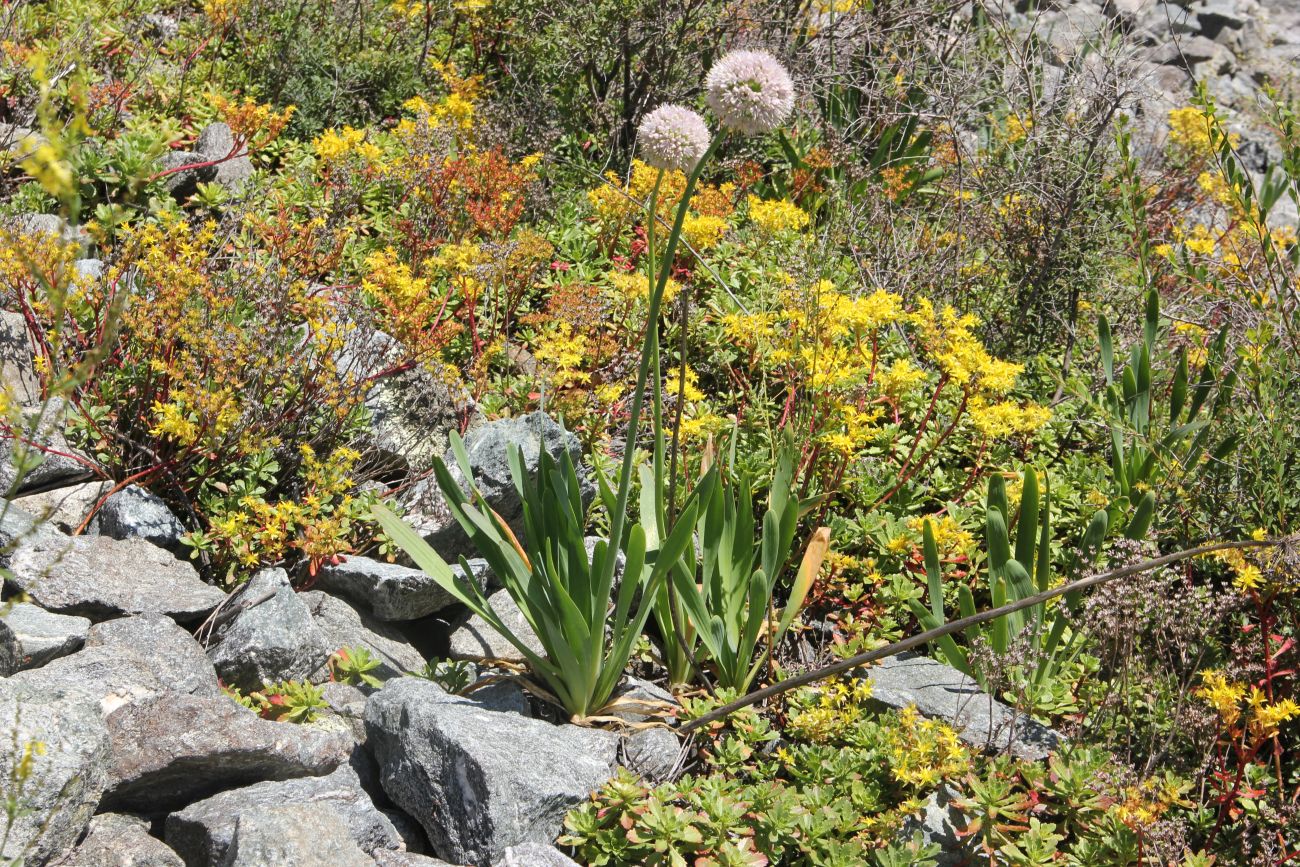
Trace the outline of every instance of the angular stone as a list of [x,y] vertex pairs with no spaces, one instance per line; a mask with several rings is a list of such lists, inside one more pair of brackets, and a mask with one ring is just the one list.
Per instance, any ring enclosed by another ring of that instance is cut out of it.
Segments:
[[562,853],[553,845],[529,842],[507,848],[502,857],[492,867],[580,867],[577,863]]
[[[42,667],[17,673],[10,680],[33,690],[54,691],[79,694],[94,704],[105,717],[122,707],[141,700],[181,693],[223,698],[211,665],[191,637],[173,623],[171,628],[180,634],[152,646],[143,641],[136,647],[137,626],[128,626],[123,641],[109,640],[92,629],[87,637],[87,647],[80,651],[54,660]],[[117,623],[128,623],[137,619],[131,618]]]
[[[515,445],[521,449],[525,473],[535,478],[543,448],[557,461],[564,452],[569,455],[584,482],[583,501],[589,501],[596,491],[582,470],[582,451],[580,439],[539,410],[525,416],[501,419],[483,424],[469,432],[465,439],[465,449],[474,484],[487,503],[517,535],[522,537],[522,503],[512,481],[508,454]],[[413,485],[402,498],[406,518],[445,559],[475,553],[473,545],[448,510],[435,478],[428,477]],[[454,480],[465,490],[469,487],[450,449],[444,459]]]
[[215,863],[223,867],[373,867],[374,863],[349,837],[341,816],[331,806],[324,804],[297,804],[267,808],[242,815],[238,821],[234,839],[223,860]]
[[978,863],[980,853],[971,836],[963,834],[969,821],[954,804],[958,794],[956,790],[945,784],[930,794],[919,812],[906,820],[898,835],[898,840],[907,841],[915,839],[919,833],[920,843],[938,845],[941,849],[936,867],[959,867],[963,865]]
[[140,539],[116,540],[100,536],[61,537],[48,534],[35,534],[22,540],[9,558],[9,584],[27,593],[35,603],[48,610],[100,620],[128,614],[162,613],[182,623],[192,623],[206,616],[225,597],[218,589],[202,582],[193,566]]
[[[39,520],[45,521],[62,532],[70,534],[78,529],[92,509],[111,488],[111,483],[104,481],[92,481],[21,496],[15,502]],[[95,532],[98,525],[97,516],[87,525],[87,532]]]
[[265,685],[287,680],[325,679],[327,661],[333,649],[313,620],[311,612],[291,586],[286,572],[282,569],[264,569],[255,574],[239,592],[238,600],[250,604],[219,630],[216,642],[209,649],[209,655],[223,681],[244,690],[260,689]]
[[127,814],[105,813],[93,817],[86,837],[66,859],[59,862],[60,867],[185,867],[185,861],[159,839],[150,836],[148,823],[144,820]]
[[370,383],[365,402],[369,417],[369,429],[358,444],[361,451],[374,460],[380,470],[399,476],[411,477],[430,470],[434,459],[447,449],[450,431],[471,428],[480,420],[476,404],[463,386],[450,384],[435,376],[423,365],[410,366],[410,352],[391,335],[359,323],[347,334],[345,346],[335,359],[341,375],[356,377],[357,382]]
[[[456,603],[455,599],[422,570],[397,564],[383,562],[360,556],[349,556],[344,563],[323,566],[319,573],[318,586],[333,593],[344,596],[370,611],[377,619],[388,621],[414,620],[444,609]],[[470,568],[469,578],[481,588],[486,587],[491,572],[485,560],[474,559],[468,561]]]
[[635,732],[626,738],[623,747],[623,764],[639,775],[653,782],[669,780],[679,768],[683,757],[680,740],[671,730],[656,727]]
[[[451,633],[449,654],[452,659],[477,660],[498,660],[521,664],[527,659],[518,649],[495,630],[481,617],[475,613]],[[489,605],[511,632],[531,650],[541,656],[545,656],[545,650],[520,609],[505,589],[494,592],[488,598]]]
[[[16,818],[0,856],[6,860],[25,856],[28,865],[41,865],[71,848],[89,823],[108,780],[109,736],[97,706],[82,694],[54,689],[38,689],[12,678],[0,683],[0,723],[8,734],[0,740],[0,767],[13,768],[29,745],[36,741],[44,745],[43,753],[33,756],[32,773],[23,788],[22,799],[29,812]],[[20,755],[14,755],[15,742]]]
[[311,612],[314,620],[333,652],[350,647],[363,647],[382,664],[370,674],[383,679],[421,671],[427,661],[397,629],[365,614],[344,600],[323,592],[309,591],[299,595]]
[[217,696],[222,694],[213,665],[196,639],[168,617],[157,614],[143,614],[95,624],[89,631],[86,644],[89,649],[102,647],[132,654],[144,660],[145,666],[157,676],[166,689],[188,694]]
[[0,311],[0,383],[7,390],[10,400],[22,406],[33,406],[39,402],[41,393],[41,382],[34,365],[34,358],[25,318],[20,312]]
[[[209,183],[217,177],[217,167],[207,164],[211,158],[201,154],[185,151],[170,151],[162,156],[159,161],[161,171],[171,172],[163,177],[163,183],[167,191],[178,201],[183,201],[196,193],[198,183]],[[191,166],[195,168],[185,168]]]
[[[67,444],[63,429],[66,407],[62,399],[52,398],[27,411],[17,437],[11,435],[0,438],[0,493],[12,491],[17,495],[39,492],[89,481],[96,476],[96,463]],[[16,458],[19,453],[25,469],[20,480]]]
[[376,851],[372,856],[377,867],[456,867],[448,862],[428,856],[406,852],[402,852],[387,850]]
[[306,804],[323,804],[333,807],[347,829],[351,841],[366,852],[400,847],[401,840],[391,821],[374,805],[353,768],[344,763],[330,774],[320,777],[308,777],[278,782],[267,782],[223,792],[193,804],[166,818],[165,840],[190,864],[213,864],[221,862],[234,840],[236,823],[246,816],[283,805]]
[[380,766],[382,784],[390,799],[423,825],[438,856],[457,863],[488,865],[501,858],[509,847],[528,842],[550,843],[558,833],[564,814],[607,780],[615,764],[619,738],[612,733],[566,725],[559,726],[481,707],[468,699],[450,696],[432,682],[404,677],[389,682],[367,702],[366,721],[370,745]]
[[181,539],[186,529],[159,497],[134,485],[130,485],[107,498],[98,516],[100,533],[114,539],[140,538],[173,553],[182,553],[184,549]]
[[913,704],[923,716],[942,720],[953,727],[962,741],[975,749],[996,752],[1007,750],[1016,757],[1031,761],[1043,760],[1063,743],[1063,738],[1053,730],[1016,711],[984,692],[975,681],[954,668],[919,654],[904,653],[880,661],[866,672],[872,683],[872,700],[898,710]]
[[109,808],[151,812],[175,811],[190,802],[226,788],[270,780],[282,780],[327,774],[346,761],[351,748],[350,741],[302,726],[265,720],[228,698],[171,694],[142,699],[117,710],[107,718],[114,767],[103,803]]
[[221,160],[215,167],[215,182],[232,191],[239,191],[252,174],[253,167],[246,148],[236,142],[230,127],[221,121],[207,125],[201,132],[195,144],[195,150],[207,160]]
[[18,669],[37,668],[56,658],[72,654],[84,645],[91,623],[87,618],[52,613],[30,603],[16,603],[2,621],[8,627],[16,643],[16,660]]

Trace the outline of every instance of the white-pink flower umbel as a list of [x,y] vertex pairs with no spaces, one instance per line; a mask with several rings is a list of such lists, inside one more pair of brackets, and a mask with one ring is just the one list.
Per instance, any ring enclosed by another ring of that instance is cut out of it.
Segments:
[[794,86],[790,75],[783,65],[768,52],[759,50],[737,50],[727,54],[710,69],[706,81],[708,103],[723,125],[746,134],[761,134],[777,128],[791,113],[794,103]]
[[710,134],[704,119],[697,113],[679,105],[665,104],[646,114],[638,127],[638,145],[641,159],[652,167],[668,170],[679,169],[689,173],[704,156],[710,144]]

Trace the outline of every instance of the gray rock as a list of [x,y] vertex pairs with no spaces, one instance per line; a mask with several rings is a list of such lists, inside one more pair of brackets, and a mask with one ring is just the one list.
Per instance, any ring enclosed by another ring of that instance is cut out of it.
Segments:
[[28,127],[9,123],[0,123],[0,151],[4,151],[7,156],[23,155],[46,142],[45,137]]
[[99,532],[103,535],[116,539],[140,538],[173,553],[181,553],[185,550],[180,538],[186,533],[183,525],[159,497],[134,485],[130,485],[108,497],[99,514]]
[[310,591],[299,595],[310,611],[317,626],[324,635],[332,652],[351,647],[363,647],[382,664],[370,674],[382,679],[420,671],[427,661],[397,629],[362,612],[344,600],[323,592]]
[[26,858],[26,865],[42,865],[71,848],[87,826],[96,809],[108,779],[109,736],[97,706],[81,694],[51,689],[34,689],[28,684],[11,679],[0,682],[0,722],[8,734],[0,740],[0,767],[13,768],[21,756],[14,755],[15,743],[20,754],[33,742],[44,744],[44,753],[34,756],[31,776],[24,784],[18,799],[28,811],[17,818],[0,855],[1,859]]
[[495,862],[494,867],[580,867],[577,863],[562,853],[553,845],[531,842],[508,847],[499,861]]
[[623,764],[632,771],[653,782],[663,781],[672,778],[678,770],[682,757],[681,744],[677,736],[669,729],[656,727],[642,730],[628,736],[623,743]]
[[41,380],[35,369],[32,348],[25,319],[20,312],[0,311],[0,382],[7,391],[12,401],[27,407],[35,406],[39,402],[41,394]]
[[390,335],[366,325],[359,324],[348,332],[346,345],[335,360],[341,374],[369,384],[365,405],[369,415],[367,431],[359,445],[362,452],[372,457],[378,467],[397,475],[415,476],[431,469],[435,459],[448,448],[450,431],[472,428],[481,420],[474,400],[464,388],[436,376],[425,366],[411,363],[409,351]]
[[483,708],[464,698],[450,696],[433,683],[412,677],[391,681],[367,703],[366,719],[369,743],[380,766],[383,789],[394,802],[423,825],[437,855],[452,862],[487,866],[502,857],[509,847],[528,842],[550,843],[558,832],[565,813],[611,777],[619,738],[611,733],[565,725],[561,726]]
[[448,862],[428,856],[406,852],[401,852],[389,850],[381,850],[372,854],[376,867],[456,867]]
[[158,13],[150,13],[141,17],[151,35],[164,42],[175,38],[179,33],[179,23],[174,16]]
[[186,624],[205,617],[225,597],[218,589],[202,582],[193,566],[140,539],[116,540],[101,536],[69,537],[39,532],[23,539],[9,557],[9,584],[27,593],[35,603],[48,610],[100,620],[128,614],[160,613]]
[[979,863],[979,846],[971,836],[963,836],[968,820],[953,803],[957,796],[957,792],[945,784],[930,794],[919,813],[910,817],[905,822],[897,838],[904,841],[913,839],[919,834],[921,843],[938,845],[941,850],[937,860],[937,867],[959,867],[963,865]]
[[160,840],[150,836],[148,823],[144,820],[130,815],[114,813],[103,813],[92,818],[86,838],[64,859],[59,862],[60,867],[184,867],[184,860]]
[[107,719],[113,760],[109,788],[102,803],[109,808],[149,812],[173,811],[222,789],[269,780],[282,780],[327,774],[346,761],[352,747],[349,740],[296,725],[265,720],[226,697],[193,696],[173,693],[139,700],[114,711]]
[[327,675],[326,664],[333,649],[313,620],[311,611],[291,586],[286,571],[277,568],[261,570],[251,578],[239,592],[239,600],[249,603],[249,607],[239,613],[220,630],[216,641],[209,649],[209,655],[224,682],[244,690],[258,689],[267,684],[288,680],[324,679]]
[[75,260],[74,265],[77,277],[85,281],[92,282],[98,280],[103,276],[105,267],[102,260],[93,258],[86,258]]
[[[327,564],[320,568],[317,587],[345,597],[363,607],[380,620],[389,621],[413,620],[443,610],[457,601],[421,569],[350,555],[345,561],[335,565]],[[486,560],[469,560],[471,580],[481,588],[486,588],[490,573]],[[452,565],[453,570],[460,572],[459,565]]]
[[[516,534],[522,536],[522,504],[511,477],[508,456],[510,447],[519,446],[522,450],[525,471],[535,478],[542,448],[557,460],[566,452],[581,472],[582,448],[577,436],[569,432],[543,412],[538,411],[521,417],[501,419],[483,424],[469,432],[465,439],[465,447],[473,482],[488,504]],[[406,518],[440,554],[448,558],[473,552],[473,547],[459,525],[449,513],[435,479],[428,477],[413,485],[402,499]],[[449,449],[445,460],[453,478],[466,490],[468,485]],[[584,476],[583,502],[589,502],[596,489]]]
[[[449,656],[454,659],[475,660],[498,660],[521,664],[527,659],[519,650],[496,631],[481,617],[474,613],[450,635]],[[508,592],[503,589],[491,594],[487,600],[491,608],[518,639],[533,652],[544,657],[546,652],[524,615]]]
[[158,614],[143,614],[97,624],[90,628],[86,642],[87,649],[103,648],[131,654],[143,661],[143,666],[155,675],[166,689],[187,694],[217,696],[222,694],[214,667],[197,640],[168,617]]
[[238,821],[234,840],[222,861],[216,863],[223,867],[373,867],[374,863],[349,837],[341,817],[332,806],[324,804],[298,804],[267,808],[242,815]]
[[352,842],[366,852],[400,847],[401,840],[391,821],[374,805],[353,768],[345,764],[326,776],[303,778],[279,782],[267,782],[223,792],[193,804],[167,817],[165,825],[165,839],[184,859],[187,864],[213,864],[221,862],[234,840],[236,823],[246,816],[283,805],[322,804],[335,808]]
[[[111,483],[106,481],[91,481],[18,497],[15,502],[38,519],[48,523],[62,532],[71,534],[81,526],[94,507],[111,488]],[[87,524],[86,532],[93,533],[98,530],[98,515]]]
[[[168,172],[162,179],[165,188],[177,201],[185,201],[197,191],[197,184],[212,182],[217,176],[217,166],[207,165],[212,159],[202,154],[176,150],[164,154],[159,161],[161,171]],[[185,168],[191,166],[195,168]]]
[[51,613],[29,603],[16,603],[2,620],[16,642],[15,655],[18,669],[37,668],[57,658],[73,653],[83,646],[91,624],[87,618]]
[[675,720],[674,710],[680,706],[672,694],[654,683],[636,677],[626,677],[614,691],[613,695],[614,701],[620,703],[614,705],[609,714],[632,723],[639,723],[651,720],[670,722]]
[[[63,430],[66,407],[62,399],[51,399],[25,412],[19,435],[0,438],[0,492],[14,491],[17,495],[48,490],[88,481],[96,475],[96,464],[67,443]],[[18,471],[19,460],[23,464],[21,480]]]
[[0,677],[8,677],[19,669],[19,665],[21,658],[21,647],[18,639],[12,630],[4,621],[0,620]]
[[[106,717],[123,706],[160,696],[191,694],[227,700],[222,696],[210,664],[197,648],[174,655],[146,647],[137,648],[128,644],[113,642],[86,648],[76,653],[56,659],[41,668],[23,671],[12,676],[11,680],[35,691],[49,691],[80,695],[100,709],[101,715]],[[179,646],[179,641],[163,644],[164,652],[168,644]],[[96,640],[92,631],[87,643]]]
[[246,148],[242,143],[237,143],[229,126],[221,121],[207,125],[201,132],[195,144],[196,151],[208,160],[221,160],[215,167],[215,182],[232,191],[240,190],[252,174],[253,167]]
[[1018,758],[1033,761],[1042,760],[1063,743],[1063,738],[1056,732],[1019,713],[986,693],[969,677],[949,666],[919,654],[905,653],[882,660],[867,672],[873,686],[872,697],[875,702],[898,710],[913,704],[923,716],[942,720],[953,727],[962,741],[975,749],[999,752],[1006,750]]

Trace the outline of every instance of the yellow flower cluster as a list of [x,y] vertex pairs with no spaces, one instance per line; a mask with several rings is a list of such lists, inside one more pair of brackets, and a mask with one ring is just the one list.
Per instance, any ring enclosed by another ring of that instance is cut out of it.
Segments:
[[970,756],[953,729],[939,720],[924,719],[913,705],[898,712],[898,724],[885,729],[885,748],[892,776],[900,783],[916,789],[930,788],[945,779],[959,776],[970,769]]
[[584,371],[583,365],[587,355],[587,339],[585,335],[575,332],[572,323],[560,319],[543,331],[533,342],[533,357],[547,372],[547,379],[554,388],[566,388],[585,383],[590,379],[589,374]]
[[1242,683],[1228,680],[1224,673],[1216,670],[1201,671],[1202,686],[1194,690],[1194,694],[1201,698],[1217,712],[1224,727],[1230,730],[1241,720],[1245,711],[1250,710],[1247,722],[1250,733],[1261,740],[1277,735],[1281,725],[1300,716],[1300,704],[1289,698],[1271,702],[1259,687],[1248,687]]
[[[1207,159],[1212,156],[1213,140],[1211,133],[1213,120],[1204,110],[1194,106],[1187,106],[1171,110],[1168,117],[1168,143],[1176,156],[1185,160],[1200,159]],[[1239,136],[1231,133],[1229,140],[1235,148],[1239,142]]]
[[787,730],[793,739],[818,744],[827,744],[840,739],[855,727],[865,714],[865,703],[872,695],[872,682],[865,678],[836,678],[802,692],[798,696],[798,709],[789,718]]
[[244,497],[237,508],[225,513],[213,521],[209,531],[210,538],[234,561],[248,567],[282,558],[290,549],[297,549],[314,563],[350,549],[351,516],[349,510],[353,503],[351,472],[361,456],[356,450],[344,447],[334,449],[326,459],[321,459],[309,445],[298,446],[303,460],[302,473],[305,494],[299,499],[286,499],[270,502],[255,496]]
[[[587,198],[603,238],[608,242],[624,228],[644,219],[644,210],[659,178],[657,212],[662,236],[667,235],[662,226],[671,224],[678,204],[685,191],[686,177],[681,171],[665,171],[660,179],[659,170],[635,159],[626,183],[613,172],[606,173],[605,183],[587,192]],[[716,186],[701,182],[692,196],[689,208],[683,220],[682,235],[686,242],[697,251],[704,252],[716,246],[729,228],[728,219],[733,211],[734,184],[726,183]]]
[[1265,583],[1265,578],[1260,568],[1246,558],[1242,550],[1238,549],[1228,549],[1212,554],[1215,558],[1227,565],[1233,572],[1233,581],[1235,588],[1244,593],[1252,593],[1261,588]]
[[[646,274],[639,271],[627,271],[615,270],[608,273],[607,278],[621,300],[647,300],[649,293],[649,282]],[[678,281],[670,277],[665,285],[662,301],[662,308],[666,311],[680,292],[682,287]]]
[[1050,421],[1052,414],[1051,409],[1032,402],[1001,401],[992,403],[977,395],[971,398],[968,405],[971,422],[977,431],[986,438],[994,439],[1012,436],[1033,434]]
[[1161,776],[1148,778],[1139,784],[1124,787],[1112,809],[1116,817],[1130,827],[1146,828],[1152,825],[1174,806],[1192,806],[1184,797],[1191,785],[1167,772]]
[[379,146],[368,139],[368,132],[363,129],[356,129],[350,126],[344,126],[341,130],[329,129],[319,135],[312,143],[312,148],[318,159],[327,164],[339,163],[354,153],[367,164],[378,165],[382,162],[383,151]]
[[750,221],[764,233],[775,234],[783,231],[804,229],[810,222],[810,216],[796,205],[786,200],[762,200],[751,194],[748,198],[748,213]]
[[928,521],[941,557],[949,558],[961,555],[969,555],[975,547],[975,541],[973,535],[961,525],[959,521],[948,514],[937,517],[915,517],[908,520],[907,527],[919,541],[922,537],[924,525]]

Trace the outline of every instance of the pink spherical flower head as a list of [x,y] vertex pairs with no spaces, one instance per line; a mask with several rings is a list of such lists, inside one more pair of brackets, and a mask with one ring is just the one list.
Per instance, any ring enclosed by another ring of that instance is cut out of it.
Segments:
[[668,170],[680,170],[687,172],[692,171],[707,151],[710,143],[710,134],[704,119],[697,113],[680,105],[667,104],[659,107],[644,116],[638,128],[638,148],[641,159],[652,167]]
[[738,50],[729,53],[716,63],[708,73],[706,81],[708,103],[723,125],[745,134],[762,134],[777,128],[791,113],[794,103],[794,86],[790,75],[783,65],[768,52],[759,50]]

